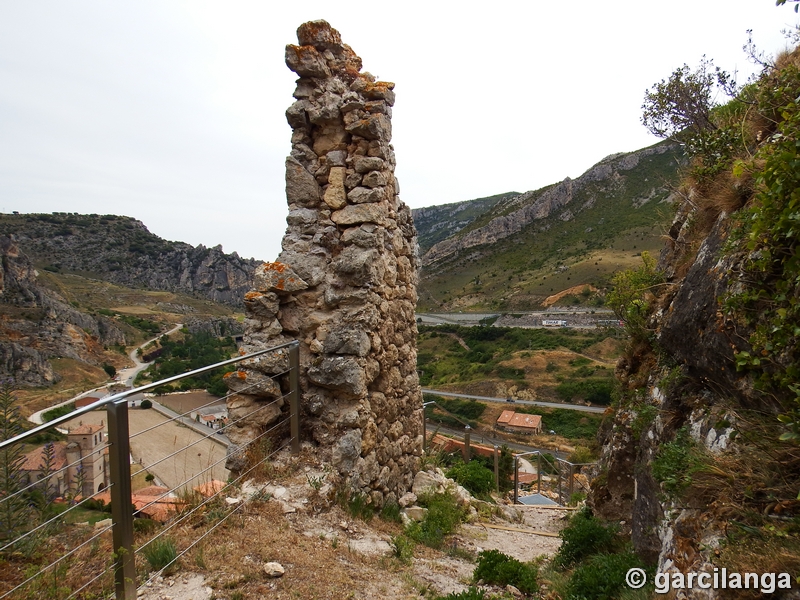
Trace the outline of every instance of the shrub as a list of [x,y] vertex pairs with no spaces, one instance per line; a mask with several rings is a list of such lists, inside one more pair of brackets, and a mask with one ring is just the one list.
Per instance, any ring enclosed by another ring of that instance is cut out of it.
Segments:
[[391,538],[391,544],[394,556],[403,564],[409,564],[413,558],[414,542],[405,535],[401,534]]
[[485,592],[475,587],[470,587],[466,590],[459,593],[452,592],[446,596],[440,596],[435,599],[438,600],[487,600]]
[[662,488],[669,494],[680,496],[691,484],[693,475],[702,469],[702,460],[698,450],[688,434],[686,428],[682,428],[677,433],[674,440],[661,445],[651,465],[653,477],[662,484]]
[[529,594],[535,592],[538,588],[537,578],[538,570],[535,565],[523,563],[497,550],[488,550],[478,553],[478,565],[473,574],[474,580],[502,586],[513,585],[522,592]]
[[177,559],[177,548],[174,541],[170,538],[156,538],[149,544],[143,548],[142,552],[152,570],[160,571],[175,563]]
[[380,512],[380,518],[385,521],[398,523],[402,522],[400,507],[396,502],[386,502]]
[[458,464],[447,471],[447,476],[453,479],[469,491],[472,495],[488,495],[494,488],[494,473],[485,467],[477,461],[469,461],[471,462]]
[[134,531],[138,533],[149,534],[154,532],[159,528],[159,524],[157,521],[147,518],[137,518],[133,520]]
[[581,511],[577,511],[568,524],[559,534],[563,541],[553,561],[556,566],[564,568],[569,567],[587,557],[597,553],[611,550],[615,541],[615,531],[610,527],[603,524],[600,520],[593,516],[590,509],[584,507]]
[[458,503],[454,495],[450,491],[442,494],[427,495],[420,498],[418,502],[428,508],[425,518],[420,522],[415,522],[408,526],[406,533],[411,539],[435,549],[442,547],[445,536],[453,532],[456,528],[465,518],[465,511]]
[[[567,600],[616,600],[619,596],[619,592],[623,590],[625,585],[625,576],[629,569],[636,567],[643,568],[643,564],[633,551],[617,554],[598,554],[589,558],[575,569],[567,586]],[[652,576],[647,578],[652,580]]]
[[148,409],[152,408],[152,401],[148,399],[144,399],[140,404],[141,409]]

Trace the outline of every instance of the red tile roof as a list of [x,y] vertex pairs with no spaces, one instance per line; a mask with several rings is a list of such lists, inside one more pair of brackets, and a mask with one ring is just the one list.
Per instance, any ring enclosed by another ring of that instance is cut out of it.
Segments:
[[532,415],[520,413],[515,413],[509,421],[507,425],[515,427],[541,429],[541,415]]
[[[40,471],[44,463],[44,450],[45,446],[41,446],[24,455],[24,461],[21,465],[21,470],[30,471]],[[53,442],[54,452],[54,460],[51,466],[51,470],[59,470],[64,468],[67,464],[66,453],[67,442]]]
[[69,435],[93,435],[93,434],[104,430],[104,425],[96,425],[86,424],[78,427],[69,431]]
[[497,423],[508,423],[515,413],[515,411],[511,410],[504,410],[501,414],[499,418],[497,419]]

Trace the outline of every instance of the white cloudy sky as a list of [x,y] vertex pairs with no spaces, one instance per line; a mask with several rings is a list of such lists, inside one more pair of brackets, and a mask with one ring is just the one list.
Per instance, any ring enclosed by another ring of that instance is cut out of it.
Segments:
[[385,3],[150,0],[121,2],[62,0],[0,0],[0,211],[107,213],[136,217],[162,238],[212,246],[221,243],[226,251],[267,260],[276,258],[285,224],[283,165],[290,148],[290,131],[283,114],[291,102],[295,76],[284,65],[284,44],[296,42],[295,29],[303,21],[324,18],[337,28],[375,76],[397,83],[393,127],[402,197],[412,208],[446,203],[515,190],[521,192],[578,175],[610,153],[634,150],[657,142],[638,122],[644,90],[685,62],[695,66],[703,53],[742,78],[754,70],[741,49],[750,28],[759,47],[773,54],[786,46],[781,31],[798,20],[791,7],[775,7],[774,0],[708,0],[561,2],[495,0],[491,2],[412,1]]

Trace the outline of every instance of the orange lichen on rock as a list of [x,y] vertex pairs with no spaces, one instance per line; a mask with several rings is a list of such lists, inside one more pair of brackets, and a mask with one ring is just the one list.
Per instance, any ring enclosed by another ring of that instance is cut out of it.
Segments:
[[284,264],[277,261],[275,262],[265,262],[263,266],[265,271],[274,271],[279,273],[283,273],[288,267]]
[[260,292],[253,290],[251,290],[245,294],[245,300],[254,300],[264,295]]
[[239,370],[233,371],[223,374],[223,379],[227,379],[235,375],[238,379],[243,380],[243,381],[247,379],[247,375],[245,371]]

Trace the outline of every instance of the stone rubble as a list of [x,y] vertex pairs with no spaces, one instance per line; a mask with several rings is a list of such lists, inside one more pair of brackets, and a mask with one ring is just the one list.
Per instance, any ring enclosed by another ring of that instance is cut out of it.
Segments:
[[[422,453],[421,391],[416,370],[416,329],[415,314],[419,262],[416,235],[409,208],[398,198],[394,151],[390,142],[394,85],[361,72],[362,61],[341,39],[339,33],[324,21],[312,21],[298,28],[298,45],[286,46],[286,65],[299,75],[293,103],[285,113],[292,130],[292,151],[286,161],[287,229],[277,261],[257,267],[253,289],[245,295],[246,327],[243,349],[247,352],[299,339],[302,427],[329,457],[341,483],[352,492],[366,494],[376,507],[397,500],[409,490]],[[289,367],[287,353],[252,361],[227,380],[235,394],[227,401],[232,421],[249,416],[230,430],[229,437],[240,448],[283,415],[281,389],[266,384],[266,377],[282,373]],[[240,469],[235,447],[228,468]],[[259,410],[277,398],[271,409]]]

